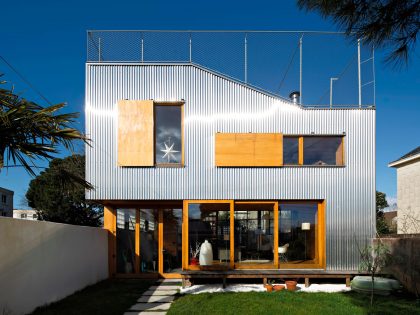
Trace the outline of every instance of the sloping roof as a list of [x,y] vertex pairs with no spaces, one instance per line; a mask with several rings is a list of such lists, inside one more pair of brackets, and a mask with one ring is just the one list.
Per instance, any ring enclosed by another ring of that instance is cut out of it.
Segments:
[[413,150],[402,156],[398,159],[394,161],[389,163],[389,166],[395,166],[403,162],[404,162],[408,161],[417,156],[419,156],[420,158],[420,146],[419,146]]

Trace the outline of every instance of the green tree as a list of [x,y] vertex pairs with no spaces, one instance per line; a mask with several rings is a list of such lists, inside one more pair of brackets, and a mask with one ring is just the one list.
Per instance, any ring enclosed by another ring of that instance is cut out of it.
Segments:
[[317,11],[325,18],[330,18],[342,29],[349,35],[355,38],[360,38],[376,47],[381,47],[390,50],[385,61],[398,63],[400,62],[407,63],[410,51],[415,49],[416,39],[420,24],[420,0],[298,0],[297,2],[299,7],[308,11]]
[[384,209],[389,206],[389,205],[386,199],[386,194],[382,192],[376,191],[376,225],[377,233],[380,234],[388,234],[390,233],[390,229],[384,218],[384,213],[383,209]]
[[76,129],[70,127],[78,116],[78,113],[58,113],[65,105],[64,103],[43,107],[35,103],[22,98],[11,89],[1,88],[6,82],[1,80],[0,85],[0,171],[8,161],[12,161],[13,166],[22,166],[32,175],[36,175],[33,170],[35,159],[42,158],[48,160],[52,159],[58,152],[60,147],[73,151],[73,141],[78,140],[87,141],[86,137]]
[[100,226],[100,219],[103,214],[103,208],[101,205],[85,200],[85,184],[84,180],[85,172],[85,157],[80,155],[74,155],[61,159],[57,158],[50,161],[49,167],[30,182],[26,196],[29,206],[38,210],[39,219],[56,222],[80,225],[96,226]]

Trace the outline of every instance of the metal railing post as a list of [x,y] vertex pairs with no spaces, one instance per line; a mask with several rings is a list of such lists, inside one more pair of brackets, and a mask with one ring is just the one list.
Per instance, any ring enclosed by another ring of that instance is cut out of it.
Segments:
[[190,31],[189,42],[189,62],[192,63],[192,35]]
[[142,31],[141,36],[141,63],[144,63],[144,34]]
[[359,38],[357,42],[358,44],[358,103],[360,109],[361,107],[362,103],[362,99],[361,82],[361,57],[360,44],[360,40]]
[[245,33],[244,44],[244,59],[245,57],[244,64],[244,81],[247,85],[248,80],[247,75],[247,33]]
[[302,50],[303,38],[303,34],[302,34],[299,40],[300,56],[300,69],[299,84],[300,100],[300,104],[303,104],[303,100],[302,81],[303,72],[302,63]]
[[101,39],[99,36],[98,41],[98,52],[99,56],[98,57],[98,61],[101,62]]

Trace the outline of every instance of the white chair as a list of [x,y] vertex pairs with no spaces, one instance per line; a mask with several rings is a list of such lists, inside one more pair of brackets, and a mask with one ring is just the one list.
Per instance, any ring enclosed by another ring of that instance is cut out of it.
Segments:
[[286,254],[289,246],[288,242],[287,244],[278,247],[278,251],[279,257],[281,261],[286,262],[288,261],[287,258]]

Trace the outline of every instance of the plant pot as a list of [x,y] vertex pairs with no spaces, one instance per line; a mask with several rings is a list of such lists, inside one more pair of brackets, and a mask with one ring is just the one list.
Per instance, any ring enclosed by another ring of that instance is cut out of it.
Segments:
[[288,291],[296,291],[297,281],[291,280],[290,281],[286,281],[285,283]]
[[286,287],[283,285],[274,285],[273,288],[274,291],[280,291],[284,289]]
[[196,257],[192,257],[190,261],[190,264],[195,266],[199,265],[199,261]]
[[270,284],[267,284],[263,286],[266,288],[267,292],[272,292],[273,288],[274,287]]

